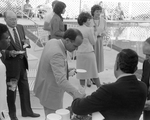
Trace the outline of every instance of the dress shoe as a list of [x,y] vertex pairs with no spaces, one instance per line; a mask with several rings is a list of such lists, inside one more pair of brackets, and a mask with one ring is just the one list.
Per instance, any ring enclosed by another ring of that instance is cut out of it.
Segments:
[[18,120],[18,118],[16,117],[13,117],[9,119],[13,120]]
[[11,113],[10,115],[9,113],[10,120],[18,120],[17,116],[16,118],[16,113]]
[[21,115],[24,117],[40,117],[40,114],[34,113],[26,115]]

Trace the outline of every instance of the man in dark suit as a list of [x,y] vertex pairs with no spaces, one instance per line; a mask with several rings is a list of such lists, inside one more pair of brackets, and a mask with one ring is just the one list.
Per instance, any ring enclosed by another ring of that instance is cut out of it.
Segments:
[[114,74],[117,79],[117,81],[113,83],[109,84],[103,85],[95,92],[94,92],[90,95],[84,98],[78,98],[73,101],[72,105],[72,109],[75,114],[82,115],[90,114],[94,112],[99,112],[104,116],[105,120],[139,120],[140,117],[142,113],[146,99],[147,93],[147,88],[145,84],[137,79],[134,73],[137,69],[138,60],[138,56],[136,52],[130,49],[124,49],[117,55],[116,62],[114,68]]
[[145,104],[145,107],[143,115],[143,120],[150,120],[150,103],[149,105],[150,101],[150,37],[145,40],[147,41],[144,41],[143,50],[143,54],[147,55],[146,56],[146,58],[143,63],[143,66],[142,71],[143,69],[142,76],[141,81],[142,81],[146,84],[147,88],[147,92],[148,92],[147,96],[147,100]]
[[17,79],[18,81],[17,83],[20,96],[21,106],[22,116],[25,117],[29,116],[30,117],[39,117],[40,115],[33,112],[31,108],[30,99],[29,86],[28,81],[27,74],[26,70],[28,69],[28,63],[27,59],[26,48],[24,48],[24,44],[28,44],[28,48],[30,48],[30,44],[29,40],[25,39],[25,34],[24,29],[22,25],[17,25],[17,17],[15,13],[11,11],[6,11],[4,14],[4,19],[7,25],[9,31],[10,39],[10,45],[4,53],[3,56],[2,60],[6,67],[6,73],[7,91],[7,101],[9,113],[11,120],[18,120],[17,116],[16,115],[16,109],[15,105],[16,95],[16,90],[14,90],[10,89],[10,81],[13,77],[13,79]]
[[150,57],[149,55],[147,55],[149,58],[148,57],[145,61],[144,59],[143,68],[143,72],[141,80],[142,81],[146,84],[147,88],[147,93],[148,91],[147,97],[147,101],[146,102],[144,111],[143,116],[143,120],[150,120],[150,104],[148,104],[148,101],[150,101]]

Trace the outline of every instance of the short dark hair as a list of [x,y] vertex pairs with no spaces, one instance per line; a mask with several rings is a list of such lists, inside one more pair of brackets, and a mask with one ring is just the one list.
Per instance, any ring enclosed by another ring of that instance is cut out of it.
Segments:
[[138,60],[138,56],[136,52],[134,50],[128,49],[123,49],[119,54],[118,52],[117,59],[117,65],[120,69],[122,71],[125,73],[134,73],[137,69]]
[[63,10],[66,8],[66,4],[64,2],[58,1],[55,5],[54,10],[53,8],[54,13],[61,17],[62,19],[61,13],[62,15]]
[[1,24],[0,22],[0,41],[3,37],[3,34],[7,32],[8,30],[7,26],[5,24]]
[[54,0],[52,3],[52,7],[55,6],[55,5],[58,1],[59,0]]
[[72,41],[70,42],[75,42],[75,40],[77,36],[81,36],[83,39],[83,36],[81,32],[77,29],[70,28],[66,30],[63,37],[64,39],[68,38]]
[[150,37],[145,40],[145,41],[150,44]]
[[86,21],[87,23],[87,20],[92,18],[93,17],[89,14],[91,13],[85,12],[81,12],[79,15],[77,20],[79,25],[83,25]]
[[98,5],[94,5],[91,9],[91,15],[94,16],[94,12],[97,10],[102,10],[102,7]]

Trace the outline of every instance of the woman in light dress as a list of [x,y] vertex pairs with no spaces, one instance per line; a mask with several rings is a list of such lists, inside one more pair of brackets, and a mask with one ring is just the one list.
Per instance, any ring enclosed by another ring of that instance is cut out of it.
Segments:
[[94,46],[95,56],[96,54],[97,68],[99,74],[101,72],[104,71],[104,57],[103,42],[104,35],[105,37],[106,35],[107,24],[106,21],[103,17],[99,17],[102,15],[100,15],[102,11],[102,7],[98,5],[94,5],[91,9],[91,14],[93,17],[93,19],[91,21],[91,27],[92,25],[97,33],[97,40],[95,45]]
[[[104,71],[104,56],[103,43],[103,39],[105,35],[106,37],[106,33],[107,25],[106,20],[102,17],[101,16],[102,11],[102,7],[98,5],[93,5],[95,6],[92,6],[91,10],[91,14],[93,17],[93,19],[91,21],[91,26],[95,28],[94,29],[97,34],[97,40],[95,45],[93,46],[94,48],[95,54],[96,56],[97,68],[99,74],[101,72]],[[96,82],[92,79],[91,79],[94,84]]]
[[84,39],[83,38],[83,42],[78,48],[77,53],[76,68],[79,69],[84,69],[88,72],[84,73],[77,73],[77,78],[80,79],[80,83],[84,88],[85,84],[85,80],[93,78],[97,87],[100,87],[100,83],[97,68],[96,59],[93,47],[94,44],[95,46],[97,39],[97,37],[93,27],[90,27],[90,23],[91,17],[90,13],[86,12],[82,12],[78,17],[78,22],[79,26],[80,27],[76,28],[80,30],[82,34]]

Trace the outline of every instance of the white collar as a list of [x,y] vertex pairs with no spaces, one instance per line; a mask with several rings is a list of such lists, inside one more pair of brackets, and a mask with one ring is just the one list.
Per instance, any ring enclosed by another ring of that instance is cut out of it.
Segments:
[[133,74],[132,74],[127,73],[123,74],[117,77],[117,80],[121,78],[122,77],[133,75]]
[[17,30],[17,28],[16,27],[12,28],[7,25],[8,29],[13,31],[13,29]]
[[62,44],[65,51],[66,52],[67,51],[64,45],[64,44],[61,39],[59,39],[61,43]]

